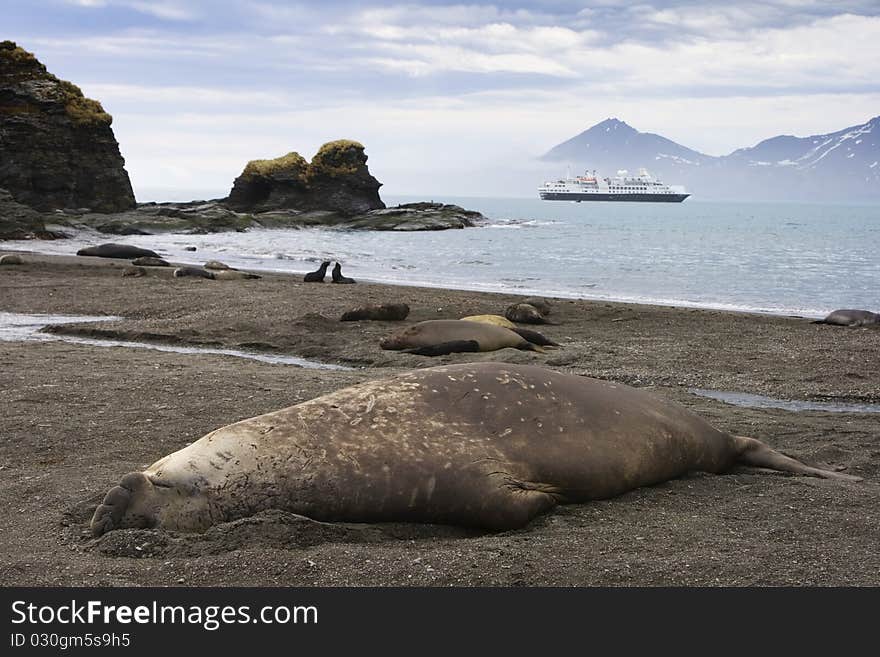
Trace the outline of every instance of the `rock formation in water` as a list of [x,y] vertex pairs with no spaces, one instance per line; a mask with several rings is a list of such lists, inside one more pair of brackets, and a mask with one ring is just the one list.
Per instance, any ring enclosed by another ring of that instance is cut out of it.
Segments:
[[296,152],[271,160],[256,160],[249,162],[234,184],[226,203],[232,210],[250,212],[285,210],[309,211],[322,210],[345,216],[354,216],[385,207],[378,194],[381,183],[370,174],[363,145],[351,140],[337,140],[323,145],[309,163]]
[[54,76],[31,54],[10,41],[0,41],[0,178],[0,188],[6,189],[15,201],[40,211],[86,208],[99,212],[115,212],[134,208],[135,201],[130,182],[111,127],[111,118],[97,101],[87,98],[77,86]]

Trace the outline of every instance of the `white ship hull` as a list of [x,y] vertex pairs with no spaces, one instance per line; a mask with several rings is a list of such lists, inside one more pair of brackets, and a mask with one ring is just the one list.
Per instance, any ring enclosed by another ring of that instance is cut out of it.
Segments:
[[573,202],[592,201],[635,202],[665,202],[680,203],[691,195],[680,189],[675,189],[651,177],[643,168],[637,176],[627,176],[626,171],[620,171],[616,177],[599,179],[595,173],[577,177],[545,182],[538,190],[541,199],[551,201],[569,201]]

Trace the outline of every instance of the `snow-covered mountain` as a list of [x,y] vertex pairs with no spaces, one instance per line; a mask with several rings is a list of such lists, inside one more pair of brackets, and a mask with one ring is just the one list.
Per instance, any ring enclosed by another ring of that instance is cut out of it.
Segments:
[[573,167],[595,169],[607,176],[623,168],[633,172],[643,166],[669,184],[683,184],[697,197],[716,198],[791,200],[880,200],[880,115],[863,124],[829,134],[800,137],[785,135],[765,140],[752,147],[737,150],[726,156],[716,157],[697,152],[656,134],[643,133],[616,119],[609,119],[554,147],[542,157],[543,161],[565,163]]

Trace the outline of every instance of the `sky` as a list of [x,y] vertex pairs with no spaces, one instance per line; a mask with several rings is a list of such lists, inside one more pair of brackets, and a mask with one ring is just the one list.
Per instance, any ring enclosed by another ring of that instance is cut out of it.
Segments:
[[795,0],[668,2],[567,1],[378,3],[335,1],[302,3],[261,0],[0,0],[0,39],[11,39],[37,56],[57,76],[74,82],[114,116],[113,128],[139,201],[225,196],[248,160],[276,157],[295,150],[310,159],[322,143],[343,137],[364,143],[371,171],[383,184],[382,195],[453,196],[532,196],[542,180],[562,173],[537,158],[552,147],[608,117],[617,117],[641,131],[657,133],[706,154],[721,155],[778,134],[817,135],[863,123],[880,112],[880,0]]

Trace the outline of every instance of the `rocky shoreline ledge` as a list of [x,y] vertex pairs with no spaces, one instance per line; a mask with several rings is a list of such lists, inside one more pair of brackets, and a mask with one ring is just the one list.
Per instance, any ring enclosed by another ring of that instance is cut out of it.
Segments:
[[[56,234],[65,230],[86,228],[113,235],[147,235],[165,233],[200,234],[263,228],[269,229],[323,227],[352,230],[415,231],[456,229],[478,226],[487,220],[482,214],[453,205],[432,202],[408,203],[389,208],[381,208],[354,215],[347,215],[329,210],[314,210],[280,209],[261,212],[240,212],[231,209],[221,200],[178,203],[144,203],[129,211],[109,214],[73,210],[59,211],[42,217],[45,223],[44,232]],[[4,212],[0,204],[0,218]]]
[[112,118],[97,101],[84,96],[77,86],[53,76],[33,55],[7,40],[0,42],[0,186],[0,240],[63,238],[67,229],[87,228],[108,234],[207,233],[265,228],[327,227],[358,230],[409,231],[457,229],[481,225],[485,216],[454,205],[430,202],[410,203],[388,209],[378,194],[382,183],[370,174],[363,144],[345,139],[328,142],[308,161],[295,151],[273,159],[252,159],[235,179],[228,198],[184,203],[135,203],[129,178],[111,127]]

